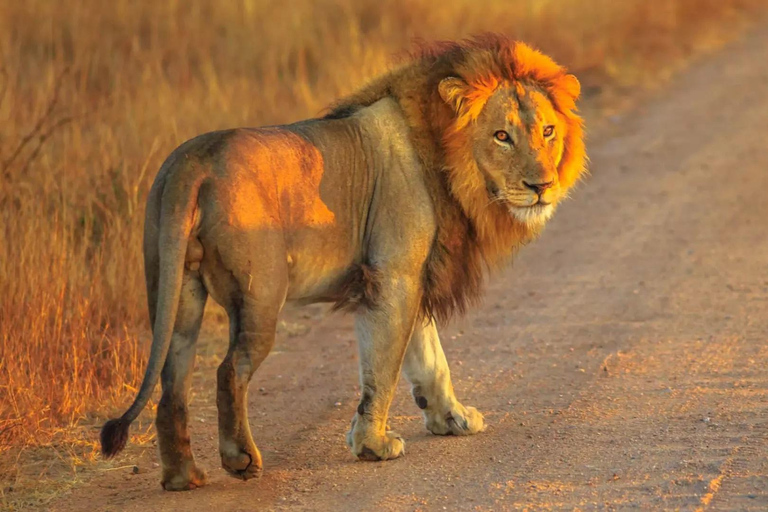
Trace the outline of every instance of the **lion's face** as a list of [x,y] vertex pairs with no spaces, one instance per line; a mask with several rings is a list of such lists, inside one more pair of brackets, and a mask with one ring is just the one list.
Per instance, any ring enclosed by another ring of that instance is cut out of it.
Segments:
[[484,177],[491,200],[502,202],[517,219],[528,224],[541,224],[551,216],[557,203],[563,195],[558,174],[558,167],[563,155],[566,124],[545,93],[533,85],[518,84],[500,88],[490,97],[474,124],[467,128],[471,129],[472,153],[478,168]]
[[572,112],[579,89],[578,81],[571,75],[564,76],[547,90],[542,84],[531,81],[498,82],[490,86],[479,85],[471,86],[461,79],[450,77],[441,81],[439,91],[443,99],[454,108],[457,116],[453,129],[448,132],[445,145],[452,154],[467,154],[462,163],[463,173],[454,173],[455,194],[468,187],[482,190],[485,205],[502,204],[515,219],[533,228],[542,226],[552,215],[556,206],[583,171],[584,154],[580,119]]

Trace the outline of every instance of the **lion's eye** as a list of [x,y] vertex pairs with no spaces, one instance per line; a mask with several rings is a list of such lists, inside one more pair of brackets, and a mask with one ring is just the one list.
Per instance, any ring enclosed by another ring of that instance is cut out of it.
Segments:
[[555,128],[553,125],[549,125],[544,127],[543,133],[544,137],[548,138],[552,136],[554,133]]
[[505,131],[501,130],[494,132],[494,137],[499,141],[503,142],[507,142],[507,143],[511,141],[510,135]]

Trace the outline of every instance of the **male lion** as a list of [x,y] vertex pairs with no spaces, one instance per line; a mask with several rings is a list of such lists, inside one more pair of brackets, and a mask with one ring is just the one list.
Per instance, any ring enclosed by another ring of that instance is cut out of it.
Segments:
[[434,322],[462,312],[479,297],[486,267],[495,267],[539,233],[561,199],[584,172],[585,154],[581,119],[575,114],[580,82],[547,57],[525,45],[491,34],[465,41],[439,43],[422,49],[406,64],[336,105],[325,117],[277,127],[228,130],[201,135],[179,146],[163,164],[148,197],[144,249],[150,318],[154,336],[146,374],[137,398],[125,414],[106,423],[101,434],[102,452],[109,458],[125,447],[129,426],[146,404],[160,376],[163,388],[156,421],[165,490],[193,489],[206,483],[205,473],[196,466],[189,444],[187,400],[195,344],[208,294],[228,311],[230,323],[230,347],[218,370],[219,443],[223,468],[243,480],[259,475],[263,462],[251,436],[247,415],[247,389],[250,378],[273,347],[278,314],[285,303],[335,302],[336,307],[355,311],[359,344],[361,399],[346,439],[354,455],[365,460],[394,459],[404,452],[403,438],[386,429],[388,411],[402,367],[429,430],[436,434],[468,435],[483,430],[483,415],[457,401]]

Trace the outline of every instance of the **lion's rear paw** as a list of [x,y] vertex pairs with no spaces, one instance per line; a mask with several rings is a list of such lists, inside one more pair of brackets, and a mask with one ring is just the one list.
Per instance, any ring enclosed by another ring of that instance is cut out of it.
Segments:
[[207,476],[205,472],[192,464],[187,471],[173,475],[168,475],[164,474],[161,483],[164,490],[169,491],[181,491],[192,490],[207,484]]
[[262,462],[260,454],[257,449],[250,453],[244,450],[238,450],[237,452],[231,453],[222,452],[221,455],[222,466],[229,474],[238,479],[247,480],[260,476],[262,469]]
[[459,404],[443,415],[436,414],[427,418],[426,423],[428,430],[437,435],[471,435],[479,432],[484,429],[484,424],[483,415],[473,407],[464,407]]
[[382,437],[369,437],[358,443],[354,442],[352,433],[348,434],[348,444],[351,448],[353,454],[361,460],[372,461],[388,460],[397,458],[405,453],[405,442],[399,434],[389,431]]

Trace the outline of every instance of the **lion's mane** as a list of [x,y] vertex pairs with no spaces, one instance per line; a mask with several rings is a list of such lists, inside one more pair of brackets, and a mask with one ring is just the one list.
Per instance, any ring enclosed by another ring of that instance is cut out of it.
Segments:
[[[480,298],[486,270],[498,267],[520,247],[538,235],[537,229],[516,220],[502,204],[489,202],[484,180],[472,157],[467,128],[477,117],[488,99],[498,87],[518,82],[534,83],[544,91],[565,122],[564,153],[558,168],[559,183],[565,192],[576,183],[585,171],[586,153],[583,138],[583,124],[575,105],[580,92],[579,81],[550,58],[525,44],[497,34],[485,34],[463,41],[422,44],[409,57],[406,63],[332,106],[326,118],[345,117],[386,97],[392,97],[399,103],[411,129],[411,138],[422,161],[433,198],[438,224],[437,234],[424,273],[423,314],[445,321],[455,314],[461,314]],[[438,94],[438,83],[446,77],[460,77],[470,86],[467,93],[456,102],[459,106],[458,115]]]

